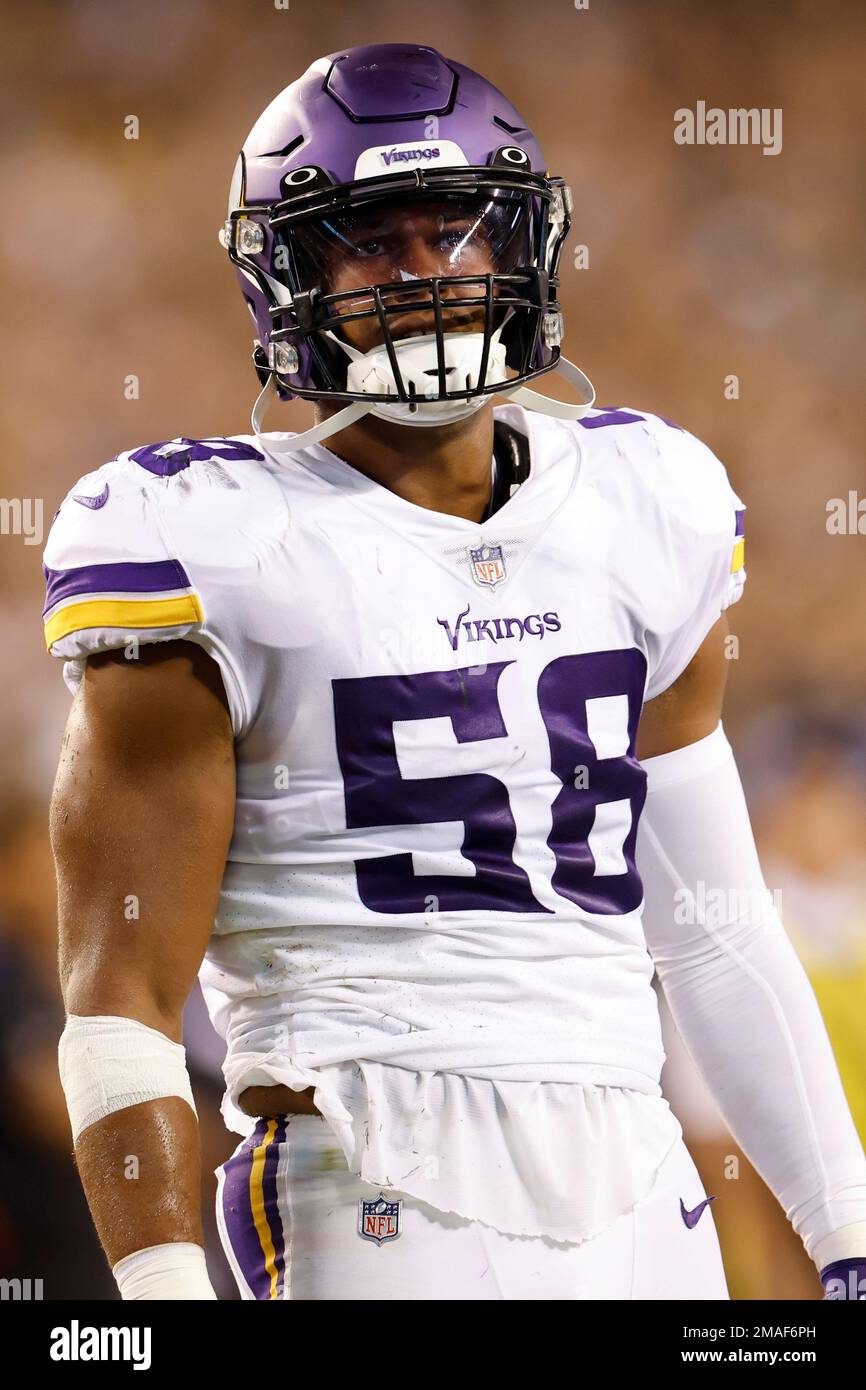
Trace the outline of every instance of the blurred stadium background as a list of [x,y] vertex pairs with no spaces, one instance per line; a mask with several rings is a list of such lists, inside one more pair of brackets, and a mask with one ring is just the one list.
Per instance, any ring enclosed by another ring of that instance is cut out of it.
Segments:
[[[731,617],[741,645],[731,678],[726,724],[739,755],[770,887],[781,890],[783,915],[815,982],[861,1135],[866,1137],[866,864],[866,700],[862,537],[826,533],[827,499],[866,492],[863,397],[866,86],[862,80],[866,13],[857,3],[728,3],[700,8],[681,0],[591,0],[587,11],[566,0],[419,3],[273,0],[35,0],[2,9],[0,280],[3,306],[0,495],[44,500],[45,528],[71,482],[124,448],[162,438],[246,432],[254,392],[249,321],[217,238],[235,154],[261,107],[320,54],[371,41],[425,41],[482,72],[504,90],[536,130],[552,169],[569,177],[577,202],[570,244],[589,247],[589,269],[562,262],[568,354],[593,376],[602,403],[650,408],[686,425],[719,453],[748,508],[747,596]],[[55,1053],[63,1019],[56,985],[53,883],[45,813],[68,704],[59,666],[46,657],[41,638],[41,546],[7,533],[0,537],[4,712],[0,730],[0,1275],[44,1277],[46,1298],[116,1296],[78,1187]],[[817,1276],[777,1206],[744,1159],[738,1180],[726,1179],[725,1157],[739,1154],[673,1031],[664,1084],[712,1194],[733,1298],[818,1298]],[[770,158],[755,146],[681,147],[673,142],[674,111],[702,100],[713,106],[783,108],[783,152]],[[194,1000],[188,1033],[205,1145],[205,1208],[212,1206],[212,1170],[235,1146],[218,1116],[218,1043]],[[211,1227],[212,1271],[223,1298],[235,1293]],[[310,407],[293,404],[282,427],[303,428]],[[126,116],[139,117],[140,139],[123,138]],[[725,399],[725,377],[739,377],[739,399]],[[127,375],[139,377],[139,400],[124,397]]]

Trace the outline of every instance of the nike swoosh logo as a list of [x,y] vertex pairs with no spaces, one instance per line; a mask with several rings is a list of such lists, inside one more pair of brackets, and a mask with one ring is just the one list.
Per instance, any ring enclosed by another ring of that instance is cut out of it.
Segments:
[[680,1201],[681,1212],[683,1220],[687,1228],[691,1229],[695,1227],[699,1220],[704,1210],[715,1197],[704,1198],[694,1209],[690,1211],[686,1208],[682,1199]]
[[102,492],[95,496],[73,494],[71,498],[80,504],[93,510],[97,510],[103,507],[109,499],[109,484],[106,484]]

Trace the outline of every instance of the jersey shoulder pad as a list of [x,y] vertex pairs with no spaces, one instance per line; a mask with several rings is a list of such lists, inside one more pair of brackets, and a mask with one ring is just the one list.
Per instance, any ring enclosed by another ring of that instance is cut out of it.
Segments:
[[722,611],[740,598],[746,579],[744,563],[746,505],[731,485],[725,466],[710,448],[694,435],[658,416],[647,415],[647,432],[655,447],[653,462],[654,477],[660,499],[671,515],[705,542],[708,553],[718,554],[725,577],[720,598]]
[[124,644],[123,638],[135,635],[149,641],[180,635],[202,620],[201,602],[179,557],[169,552],[160,523],[157,502],[147,484],[147,475],[139,477],[128,455],[121,455],[75,483],[56,513],[42,558],[47,593],[43,615],[46,645],[53,655],[69,658]]
[[693,435],[661,417],[642,411],[619,408],[593,411],[576,423],[576,431],[585,437],[580,450],[593,486],[606,500],[612,517],[618,520],[616,561],[625,592],[631,593],[646,636],[649,667],[645,698],[650,700],[674,683],[693,657],[723,611],[740,596],[745,580],[743,561],[745,506],[731,486],[724,466],[711,450]]
[[[727,562],[729,578],[722,602],[723,609],[740,597],[745,580],[744,547],[746,505],[731,486],[724,464],[701,440],[674,422],[653,413],[622,407],[595,409],[575,424],[596,439],[608,437],[621,463],[625,461],[627,485],[651,497],[653,508],[668,522],[686,550],[695,547],[709,557],[720,551]],[[599,460],[600,468],[610,468],[610,459]]]
[[150,474],[159,477],[172,477],[199,463],[211,464],[261,461],[264,457],[262,451],[254,444],[250,436],[195,438],[181,437],[155,444],[140,446],[119,456],[127,458]]
[[268,471],[255,467],[264,457],[248,438],[242,437],[197,440],[183,438],[126,451],[74,484],[56,514],[44,552],[46,602],[43,615],[47,650],[68,662],[64,674],[71,689],[79,682],[87,656],[135,643],[186,639],[202,645],[221,667],[236,730],[246,726],[250,712],[244,686],[242,640],[247,579],[253,584],[261,551],[285,520],[278,487]]

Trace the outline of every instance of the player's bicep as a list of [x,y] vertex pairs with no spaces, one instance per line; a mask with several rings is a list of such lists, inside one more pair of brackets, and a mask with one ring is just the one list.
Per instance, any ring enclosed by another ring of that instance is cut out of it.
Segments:
[[721,718],[728,667],[727,650],[728,624],[726,614],[722,615],[709,632],[692,660],[673,685],[644,705],[638,730],[637,755],[641,761],[687,746],[711,734]]
[[67,1013],[116,1014],[135,1018],[179,1040],[182,1008],[194,980],[212,929],[232,829],[235,799],[235,767],[232,729],[217,667],[198,647],[179,641],[141,648],[136,661],[112,651],[90,659],[68,722],[51,806],[51,835],[57,873],[61,977]]

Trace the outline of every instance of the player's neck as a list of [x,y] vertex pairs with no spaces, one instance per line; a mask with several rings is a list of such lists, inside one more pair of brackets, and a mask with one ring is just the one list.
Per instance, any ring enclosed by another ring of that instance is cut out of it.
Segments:
[[[466,420],[433,428],[400,426],[370,415],[326,440],[325,447],[367,476],[415,505],[478,522],[487,508],[491,494],[491,463],[493,451],[493,406],[486,406]],[[333,411],[319,404],[316,413],[320,420]]]

